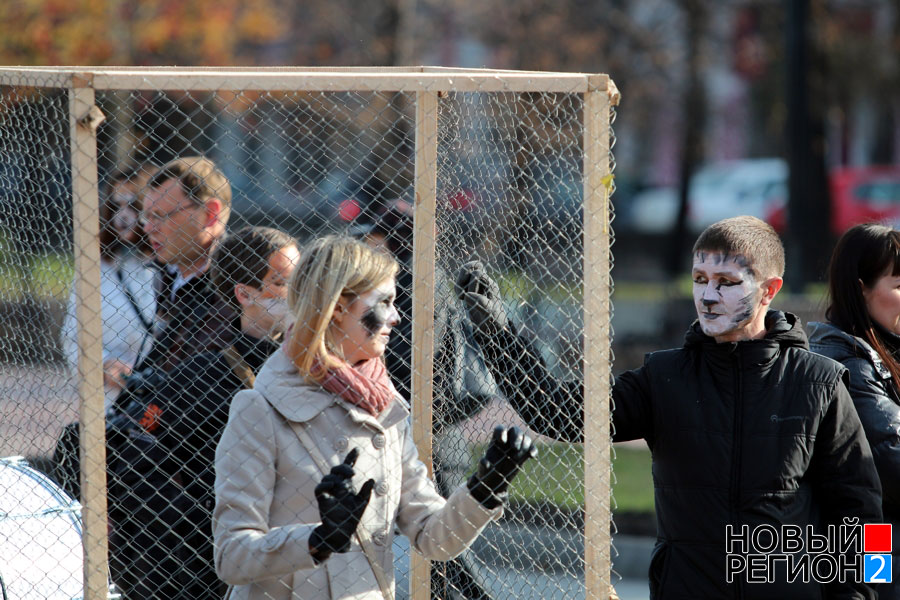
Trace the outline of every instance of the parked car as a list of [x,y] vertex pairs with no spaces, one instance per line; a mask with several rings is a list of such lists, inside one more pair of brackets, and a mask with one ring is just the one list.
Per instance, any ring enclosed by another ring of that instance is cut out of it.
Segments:
[[[83,563],[81,506],[50,479],[30,466],[22,457],[0,458],[0,558],[0,590],[3,600],[71,600],[83,597]],[[111,588],[108,598],[119,598]]]
[[832,229],[835,234],[840,234],[850,227],[856,224],[875,221],[894,226],[900,226],[900,165],[839,168],[830,173],[830,187],[832,207],[831,218]]
[[[765,219],[786,204],[788,168],[785,161],[779,158],[761,158],[714,162],[700,167],[691,179],[689,189],[687,226],[691,232],[698,233],[711,224],[724,218],[740,215],[750,215]],[[672,186],[649,188],[635,195],[630,203],[626,228],[643,233],[664,233],[672,230],[675,225],[679,204],[678,188]]]
[[[867,222],[880,222],[896,227],[900,226],[900,166],[864,166],[862,167],[839,167],[831,170],[829,174],[829,186],[831,201],[830,227],[832,235],[839,236],[851,226]],[[778,230],[785,230],[787,221],[787,206],[774,207],[774,209],[766,218]]]

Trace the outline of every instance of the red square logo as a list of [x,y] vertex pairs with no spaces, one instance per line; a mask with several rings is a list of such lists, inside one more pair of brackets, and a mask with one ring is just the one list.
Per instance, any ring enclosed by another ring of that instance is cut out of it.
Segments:
[[864,524],[864,552],[869,553],[890,553],[892,550],[892,524]]

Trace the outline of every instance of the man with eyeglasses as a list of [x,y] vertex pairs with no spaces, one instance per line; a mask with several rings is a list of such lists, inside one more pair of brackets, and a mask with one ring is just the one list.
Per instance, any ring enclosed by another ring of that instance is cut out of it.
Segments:
[[167,371],[186,357],[205,351],[217,351],[229,345],[234,334],[235,313],[219,300],[210,285],[208,271],[211,253],[225,233],[231,206],[231,188],[227,179],[211,160],[203,157],[183,157],[169,162],[149,181],[140,218],[156,260],[162,267],[157,284],[157,312],[164,326],[138,369],[150,367]]
[[[211,255],[225,234],[231,203],[231,188],[227,179],[210,159],[198,156],[175,159],[164,166],[148,181],[140,221],[160,269],[156,282],[157,314],[162,326],[155,334],[150,349],[127,379],[124,391],[117,397],[107,424],[108,489],[110,522],[110,566],[113,578],[129,600],[157,597],[174,597],[180,569],[178,559],[161,540],[149,541],[144,533],[147,517],[168,522],[164,517],[185,481],[174,481],[175,485],[161,485],[148,475],[147,460],[165,463],[170,456],[150,435],[133,435],[135,423],[149,432],[154,431],[162,415],[154,404],[148,402],[158,387],[166,385],[168,374],[177,364],[194,355],[220,352],[232,345],[240,327],[237,312],[216,294],[209,271]],[[146,584],[148,577],[156,580],[150,587]]]

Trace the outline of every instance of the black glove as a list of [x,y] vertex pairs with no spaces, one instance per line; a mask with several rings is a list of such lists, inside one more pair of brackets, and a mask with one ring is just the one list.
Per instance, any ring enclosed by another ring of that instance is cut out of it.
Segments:
[[355,448],[350,451],[342,464],[334,467],[330,471],[314,489],[322,522],[311,534],[309,540],[310,550],[317,564],[325,560],[334,552],[343,553],[349,551],[351,539],[368,504],[375,481],[371,479],[364,483],[358,494],[353,492],[351,481],[354,474],[353,467],[359,455],[359,449]]
[[516,427],[507,428],[499,424],[494,430],[493,437],[484,456],[479,462],[477,470],[469,479],[467,485],[472,496],[487,509],[494,509],[505,501],[509,484],[526,461],[537,456],[538,451],[531,439]]
[[507,327],[508,321],[506,313],[501,300],[499,288],[496,282],[488,276],[482,264],[478,261],[473,261],[461,266],[455,286],[457,296],[463,303],[475,328],[483,335],[493,335]]

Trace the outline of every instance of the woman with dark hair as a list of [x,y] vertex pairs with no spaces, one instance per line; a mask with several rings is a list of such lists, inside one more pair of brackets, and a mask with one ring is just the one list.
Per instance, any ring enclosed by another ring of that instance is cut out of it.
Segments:
[[[118,170],[109,178],[106,188],[107,192],[100,209],[101,301],[103,361],[106,407],[109,408],[123,385],[123,377],[129,375],[142,350],[142,346],[150,347],[155,311],[153,284],[154,269],[150,265],[150,247],[138,222],[143,188],[152,173],[147,166]],[[78,352],[77,337],[77,316],[75,310],[75,292],[73,288],[63,329],[63,342],[66,360],[71,368],[77,369]]]
[[[829,290],[830,304],[826,312],[827,323],[809,323],[811,350],[843,363],[850,373],[849,390],[871,447],[883,490],[883,510],[885,522],[895,523],[893,548],[897,548],[900,541],[900,231],[876,224],[862,224],[849,229],[839,240],[834,250],[829,267]],[[879,598],[900,598],[900,571],[896,555],[892,561],[894,583],[880,586]]]

